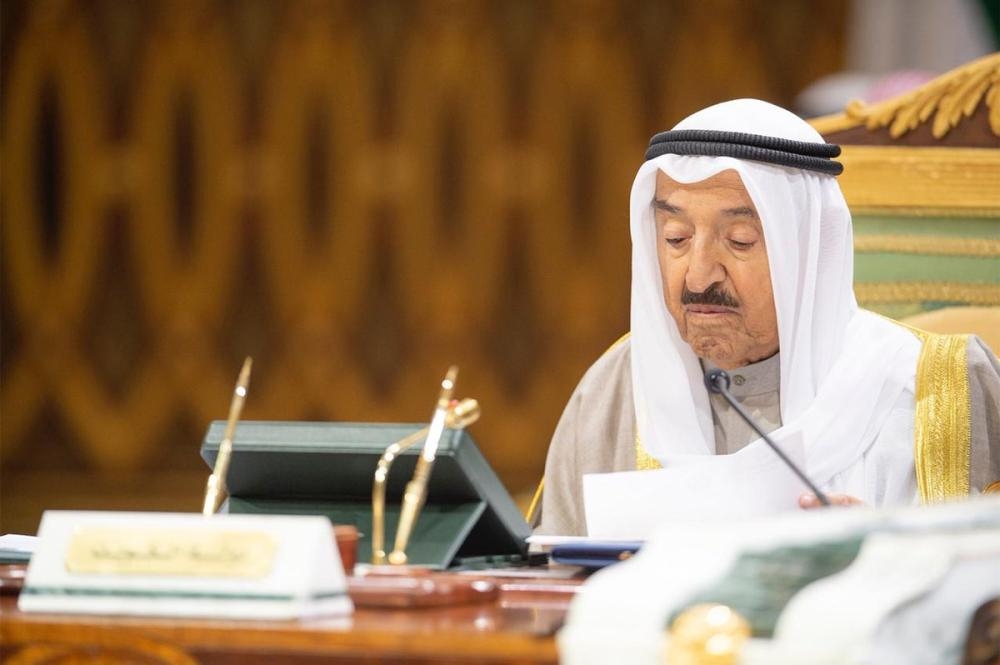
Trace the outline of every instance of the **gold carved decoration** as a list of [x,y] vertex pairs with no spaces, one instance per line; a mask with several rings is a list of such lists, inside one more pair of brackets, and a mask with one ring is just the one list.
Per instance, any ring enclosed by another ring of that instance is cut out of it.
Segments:
[[878,252],[901,253],[944,256],[986,257],[1000,257],[1000,238],[972,238],[937,235],[926,236],[897,234],[875,234],[854,236],[854,248],[856,252],[874,253]]
[[939,301],[988,306],[1000,305],[1000,284],[944,282],[930,281],[926,282],[879,282],[855,284],[855,292],[859,301],[867,305],[898,302]]
[[844,147],[841,160],[846,168],[838,180],[846,200],[854,214],[887,213],[921,216],[996,217],[1000,212],[1000,186],[1000,150],[969,148],[849,145]]
[[912,91],[872,105],[856,100],[849,103],[843,113],[811,120],[812,124],[820,133],[827,134],[863,125],[870,130],[888,127],[891,138],[898,138],[925,123],[933,116],[931,131],[934,138],[941,139],[965,117],[970,117],[983,101],[987,107],[989,125],[994,134],[1000,137],[1000,52],[979,59],[945,74]]

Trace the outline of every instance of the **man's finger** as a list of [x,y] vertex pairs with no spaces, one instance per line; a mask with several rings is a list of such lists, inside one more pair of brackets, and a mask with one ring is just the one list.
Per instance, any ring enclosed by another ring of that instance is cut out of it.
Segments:
[[798,501],[800,508],[805,509],[811,509],[819,507],[822,505],[814,493],[808,492],[800,494]]
[[[831,506],[857,506],[864,505],[864,502],[857,498],[850,495],[842,494],[831,494],[827,496]],[[798,502],[801,509],[813,509],[822,507],[823,505],[816,496],[816,495],[810,492],[805,492],[799,496]]]

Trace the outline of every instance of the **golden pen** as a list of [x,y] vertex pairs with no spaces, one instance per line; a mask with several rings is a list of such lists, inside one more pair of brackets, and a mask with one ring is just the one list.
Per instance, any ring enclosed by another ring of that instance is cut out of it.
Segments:
[[241,413],[247,392],[252,364],[252,359],[248,356],[244,362],[236,384],[230,406],[226,427],[219,448],[213,471],[208,480],[202,510],[204,516],[213,515],[219,508],[227,493],[226,477],[232,453],[232,444],[237,423]]
[[442,382],[437,405],[428,430],[428,435],[415,469],[413,477],[406,487],[403,500],[403,504],[393,550],[388,557],[389,564],[397,565],[406,564],[407,558],[405,550],[417,517],[426,497],[427,485],[432,466],[445,428],[445,423],[458,370],[457,366],[451,366]]

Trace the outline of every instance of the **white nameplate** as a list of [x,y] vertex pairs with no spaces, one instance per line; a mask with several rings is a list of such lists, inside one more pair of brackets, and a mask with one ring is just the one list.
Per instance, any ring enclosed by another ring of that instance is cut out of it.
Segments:
[[232,618],[283,619],[351,613],[354,607],[347,594],[346,580],[329,521],[324,517],[241,515],[215,515],[207,518],[201,514],[49,511],[44,513],[19,604],[21,611]]

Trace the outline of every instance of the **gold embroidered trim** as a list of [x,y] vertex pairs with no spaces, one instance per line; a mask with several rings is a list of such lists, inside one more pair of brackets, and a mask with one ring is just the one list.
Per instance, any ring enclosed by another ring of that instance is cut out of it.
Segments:
[[990,284],[946,282],[875,282],[877,283],[855,283],[855,291],[858,301],[862,303],[880,303],[940,301],[962,303],[973,305],[1000,305],[1000,285]]
[[[652,470],[661,469],[662,465],[652,456],[647,452],[642,443],[636,426],[634,433],[634,444],[636,459],[636,470]],[[614,342],[605,352],[605,354],[609,352],[630,338],[630,332],[624,335]]]
[[943,236],[917,236],[882,234],[854,236],[854,250],[860,252],[889,252],[949,256],[990,257],[1000,256],[1000,240],[989,238],[962,238]]
[[[651,455],[647,451],[642,443],[637,424],[638,420],[638,414],[636,414],[636,425],[634,431],[634,446],[636,461],[636,470],[644,471],[661,469],[662,465]],[[615,343],[611,348],[613,348],[623,341],[629,335],[626,335]]]
[[619,346],[627,340],[630,339],[631,332],[627,332],[620,337],[608,347],[601,357],[607,354],[611,351]]
[[634,437],[634,442],[636,458],[636,470],[652,470],[661,469],[662,465],[652,456],[647,452],[642,443],[637,428]]
[[544,475],[540,480],[537,486],[527,510],[525,514],[525,519],[528,524],[532,526],[536,526],[536,520],[539,514],[541,507],[541,503],[544,487]]
[[[971,443],[971,411],[967,368],[967,336],[934,334],[900,323],[923,341],[918,363],[916,381],[916,401],[914,454],[917,480],[922,502],[929,503],[969,495],[969,466]],[[637,470],[653,470],[662,468],[659,462],[645,450],[637,430],[634,439]],[[1000,481],[987,487],[986,492],[1000,492]]]
[[968,495],[971,436],[970,424],[971,414],[967,365],[967,336],[933,334],[906,326],[923,341],[918,361],[916,379],[916,401],[914,453],[916,475],[922,502],[931,503]]

